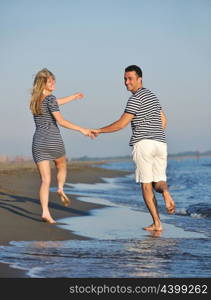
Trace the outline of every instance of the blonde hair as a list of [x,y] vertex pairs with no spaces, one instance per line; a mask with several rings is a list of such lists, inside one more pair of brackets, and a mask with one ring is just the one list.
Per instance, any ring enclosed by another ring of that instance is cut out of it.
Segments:
[[30,102],[30,109],[32,113],[32,114],[36,115],[38,114],[42,114],[41,108],[41,104],[43,96],[43,92],[45,88],[47,81],[49,77],[53,78],[55,81],[55,77],[53,73],[51,72],[46,68],[45,68],[41,70],[36,74],[33,84],[33,86],[31,94],[32,96]]

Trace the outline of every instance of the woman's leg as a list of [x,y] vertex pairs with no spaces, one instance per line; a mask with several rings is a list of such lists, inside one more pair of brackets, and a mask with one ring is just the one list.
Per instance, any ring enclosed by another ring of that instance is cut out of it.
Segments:
[[43,221],[45,221],[54,224],[52,223],[56,223],[54,219],[51,216],[48,205],[49,201],[49,193],[51,178],[51,173],[50,162],[46,160],[38,163],[37,162],[37,167],[40,175],[41,181],[40,190],[39,195],[40,193],[40,199],[42,210],[42,217]]
[[65,206],[68,206],[70,203],[70,199],[67,197],[63,191],[63,188],[66,180],[67,172],[67,166],[66,157],[64,156],[54,160],[55,165],[57,170],[57,178],[58,188],[57,192],[61,199],[61,200]]

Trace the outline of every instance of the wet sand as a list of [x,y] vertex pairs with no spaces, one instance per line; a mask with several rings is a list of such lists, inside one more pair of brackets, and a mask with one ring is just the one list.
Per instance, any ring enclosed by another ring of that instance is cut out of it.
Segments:
[[[25,162],[23,163],[1,163],[0,168],[0,245],[7,244],[11,241],[51,241],[77,239],[86,239],[86,237],[77,235],[70,231],[58,227],[58,226],[49,224],[42,222],[40,217],[41,211],[38,194],[39,190],[40,180],[36,167],[33,162]],[[107,162],[73,161],[68,164],[68,173],[66,182],[71,183],[96,183],[103,182],[102,177],[117,177],[125,175],[129,173],[99,168],[97,165]],[[90,210],[97,208],[104,207],[103,205],[79,201],[74,194],[71,195],[72,203],[70,207],[64,207],[60,201],[59,197],[54,193],[50,193],[50,202],[49,206],[52,215],[55,220],[72,216],[86,216]],[[0,278],[5,278],[26,277],[24,271],[19,270],[12,268],[5,264],[0,264]],[[52,181],[51,186],[56,186],[56,175],[53,163],[52,165]]]

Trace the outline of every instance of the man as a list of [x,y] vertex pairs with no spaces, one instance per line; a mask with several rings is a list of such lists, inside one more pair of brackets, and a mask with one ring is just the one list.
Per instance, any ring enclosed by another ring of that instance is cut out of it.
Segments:
[[143,87],[142,82],[142,69],[135,65],[130,65],[125,70],[124,78],[126,89],[132,93],[132,95],[128,101],[124,112],[120,119],[110,125],[91,131],[97,136],[102,133],[109,133],[123,129],[125,127],[131,122],[132,132],[132,136],[130,140],[130,144],[133,148],[133,157],[136,167],[136,182],[141,184],[143,198],[153,220],[153,224],[144,228],[145,230],[152,231],[162,231],[162,227],[153,188],[158,192],[162,193],[168,214],[173,214],[175,211],[175,206],[174,201],[169,192],[166,180],[167,152],[167,147],[164,130],[167,122],[165,115],[156,96],[149,90]]

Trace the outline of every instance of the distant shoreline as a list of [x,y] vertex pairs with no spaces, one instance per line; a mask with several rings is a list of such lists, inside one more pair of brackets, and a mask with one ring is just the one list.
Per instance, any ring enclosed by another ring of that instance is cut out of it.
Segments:
[[178,159],[193,158],[198,159],[203,158],[207,158],[211,157],[211,153],[210,155],[203,155],[199,154],[199,156],[195,155],[168,155],[168,159]]
[[[123,156],[105,157],[98,157],[100,158],[94,157],[90,157],[86,156],[77,158],[72,158],[72,161],[100,161],[104,160],[109,161],[127,161],[132,159],[132,155],[127,155]],[[211,157],[211,151],[202,152],[198,151],[190,151],[186,152],[176,153],[174,154],[170,153],[168,154],[168,158],[185,158],[204,157]]]
[[[83,162],[89,164],[102,164],[111,162],[116,161],[114,162],[121,161],[131,161],[132,159],[132,155],[127,155],[127,156],[105,157],[90,157],[86,156],[77,158],[74,158],[68,159],[69,164],[74,165],[78,163],[80,163],[79,164]],[[32,169],[36,168],[36,167],[32,159],[26,159],[22,158],[22,161],[19,156],[19,160],[11,159],[13,158],[3,161],[0,160],[0,171],[5,170],[11,169],[15,169],[20,166],[25,167],[34,168]],[[168,159],[176,159],[195,158],[199,159],[203,157],[207,158],[211,157],[211,151],[206,151],[208,152],[191,152],[193,153],[187,152],[175,154],[168,154]]]

